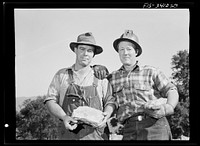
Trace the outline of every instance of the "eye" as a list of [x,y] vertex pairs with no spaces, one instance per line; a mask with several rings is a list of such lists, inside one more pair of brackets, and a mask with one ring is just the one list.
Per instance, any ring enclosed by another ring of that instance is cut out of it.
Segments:
[[81,47],[78,48],[83,51],[85,50],[85,48]]
[[124,51],[124,48],[119,48],[119,51]]
[[88,49],[88,52],[93,52],[93,50],[92,49]]
[[129,51],[133,50],[135,49],[131,46],[128,46],[126,49]]

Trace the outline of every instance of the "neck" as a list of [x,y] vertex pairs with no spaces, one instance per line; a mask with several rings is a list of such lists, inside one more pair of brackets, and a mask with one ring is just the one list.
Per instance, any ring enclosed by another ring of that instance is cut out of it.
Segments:
[[126,71],[132,71],[135,67],[137,63],[136,61],[135,64],[131,64],[131,65],[124,64],[124,67]]
[[90,69],[90,65],[86,66],[85,67],[80,65],[76,63],[74,66],[74,71],[78,71],[80,74],[84,74],[88,72]]

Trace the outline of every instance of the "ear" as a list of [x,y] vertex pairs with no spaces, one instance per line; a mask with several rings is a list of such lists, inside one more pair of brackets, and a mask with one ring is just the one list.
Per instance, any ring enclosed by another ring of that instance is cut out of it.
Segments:
[[94,52],[93,57],[94,58],[96,54],[95,53],[96,50],[94,48],[93,54]]
[[74,47],[74,52],[77,53],[78,48],[76,47],[78,46]]
[[94,58],[96,54],[96,52],[95,54],[96,50],[97,49],[93,48],[93,54],[94,52],[93,57]]
[[139,50],[135,49],[135,56],[137,56],[138,52],[138,51]]

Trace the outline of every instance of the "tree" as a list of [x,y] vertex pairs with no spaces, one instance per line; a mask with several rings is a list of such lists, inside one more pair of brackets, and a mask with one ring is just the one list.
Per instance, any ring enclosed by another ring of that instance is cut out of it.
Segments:
[[56,129],[58,122],[58,120],[52,117],[48,112],[45,105],[43,103],[45,96],[41,97],[42,96],[38,96],[36,100],[31,100],[29,99],[24,101],[23,106],[24,107],[20,110],[21,111],[16,113],[16,139],[36,140],[53,139],[57,139],[57,129]]
[[189,67],[189,52],[188,54],[187,50],[183,50],[185,51],[179,51],[177,54],[172,57],[172,71],[173,69],[172,78],[176,81],[176,85],[177,85],[180,97],[180,101],[184,101],[188,98],[189,98]]
[[169,121],[169,123],[171,127],[173,138],[176,139],[181,137],[181,135],[190,136],[189,117],[189,104],[190,106],[189,97],[189,53],[185,50],[181,51],[180,51],[175,55],[173,55],[172,60],[172,71],[173,69],[172,77],[174,80],[178,90],[179,96],[179,102],[175,109],[175,111],[173,115],[167,117]]

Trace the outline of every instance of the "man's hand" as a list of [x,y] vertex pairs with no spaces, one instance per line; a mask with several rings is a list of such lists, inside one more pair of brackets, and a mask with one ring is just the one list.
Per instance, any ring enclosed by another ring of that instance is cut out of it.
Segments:
[[122,125],[116,117],[110,117],[112,118],[108,119],[107,123],[110,133],[115,134],[122,134],[123,133],[123,129],[124,125]]
[[151,106],[151,105],[144,106],[145,108],[145,113],[146,113],[151,116],[158,119],[168,115],[170,115],[174,113],[174,109],[170,104],[166,103],[167,104],[155,105]]
[[107,112],[103,112],[104,118],[101,123],[98,124],[98,128],[100,128],[105,127],[108,120],[110,116],[109,115]]
[[104,66],[100,65],[94,65],[93,68],[95,77],[101,80],[107,77],[109,73],[108,69]]
[[79,121],[74,120],[72,117],[65,115],[66,116],[62,117],[62,119],[66,129],[73,130],[77,128],[77,122]]
[[164,105],[159,105],[155,106],[151,106],[150,108],[146,108],[145,111],[147,114],[153,117],[158,119],[163,117],[166,116],[166,113]]
[[166,105],[165,107],[167,100],[166,98],[158,98],[160,99],[150,100],[146,103],[144,105],[145,113],[146,113],[151,116],[155,118],[160,118],[164,116],[166,116]]

